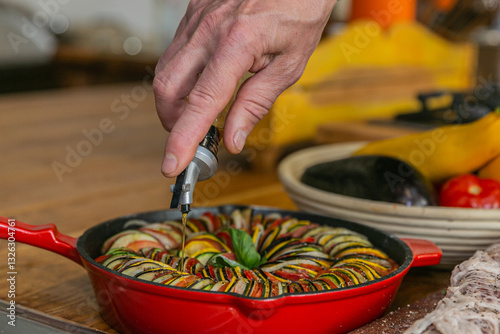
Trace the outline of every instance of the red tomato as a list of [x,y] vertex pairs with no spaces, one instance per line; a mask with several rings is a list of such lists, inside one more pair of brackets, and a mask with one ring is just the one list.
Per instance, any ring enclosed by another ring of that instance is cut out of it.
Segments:
[[495,209],[500,208],[500,182],[490,179],[483,179],[471,174],[465,174],[451,179],[445,183],[440,192],[440,206],[453,207],[479,208],[488,209]]

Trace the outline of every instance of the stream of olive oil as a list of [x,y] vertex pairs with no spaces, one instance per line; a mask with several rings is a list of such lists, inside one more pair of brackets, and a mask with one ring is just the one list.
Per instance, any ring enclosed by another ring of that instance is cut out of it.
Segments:
[[188,213],[182,213],[182,227],[183,225],[182,234],[182,250],[180,264],[180,270],[183,271],[184,271],[184,260],[185,256],[184,252],[185,248],[186,230],[187,218]]

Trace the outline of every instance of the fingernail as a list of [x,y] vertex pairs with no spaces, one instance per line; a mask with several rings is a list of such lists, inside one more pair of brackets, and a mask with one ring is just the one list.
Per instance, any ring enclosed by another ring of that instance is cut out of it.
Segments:
[[245,142],[247,137],[247,133],[246,132],[242,130],[238,130],[235,135],[234,138],[234,144],[236,148],[240,151],[244,148]]
[[177,167],[177,161],[176,157],[172,154],[170,153],[166,153],[164,159],[162,168],[162,172],[167,175],[175,171]]

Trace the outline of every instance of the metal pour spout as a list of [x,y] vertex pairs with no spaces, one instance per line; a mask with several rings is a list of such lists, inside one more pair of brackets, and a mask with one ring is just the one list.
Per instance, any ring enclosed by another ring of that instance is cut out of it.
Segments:
[[218,164],[217,154],[223,131],[214,126],[211,126],[207,134],[199,145],[196,152],[195,156],[188,166],[177,178],[175,184],[171,186],[171,191],[173,194],[170,208],[179,208],[179,205],[182,213],[188,213],[193,202],[193,193],[197,182],[206,180],[212,177],[216,172]]

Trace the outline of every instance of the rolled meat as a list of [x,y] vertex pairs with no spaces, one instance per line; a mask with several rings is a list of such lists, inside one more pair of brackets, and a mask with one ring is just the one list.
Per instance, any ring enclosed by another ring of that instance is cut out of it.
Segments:
[[447,290],[446,295],[438,304],[435,310],[413,324],[404,334],[500,334],[500,243],[492,245],[483,251],[478,251],[468,260],[456,266],[451,275],[450,286]]

